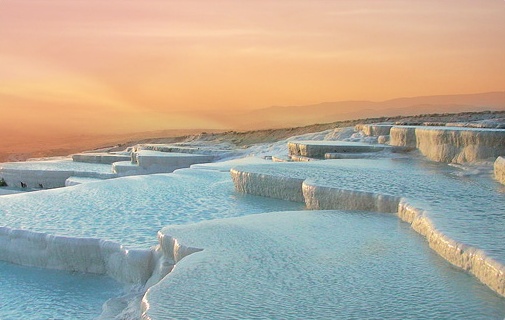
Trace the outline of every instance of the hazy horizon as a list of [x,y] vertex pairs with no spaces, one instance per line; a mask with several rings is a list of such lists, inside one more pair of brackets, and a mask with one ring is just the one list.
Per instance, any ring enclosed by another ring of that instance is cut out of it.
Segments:
[[[105,135],[169,129],[233,129],[247,121],[258,124],[267,119],[257,110],[277,106],[308,106],[327,102],[350,101],[382,101],[404,97],[501,92],[505,91],[505,41],[505,1],[409,1],[391,0],[378,2],[369,0],[350,1],[262,1],[236,2],[231,0],[211,1],[124,1],[6,0],[0,2],[0,107],[3,131],[9,134],[6,140],[24,142],[35,137],[48,140],[79,135]],[[338,112],[349,116],[361,113],[366,116],[366,109],[344,108]],[[462,111],[455,104],[453,112]],[[246,119],[237,119],[242,114]]]

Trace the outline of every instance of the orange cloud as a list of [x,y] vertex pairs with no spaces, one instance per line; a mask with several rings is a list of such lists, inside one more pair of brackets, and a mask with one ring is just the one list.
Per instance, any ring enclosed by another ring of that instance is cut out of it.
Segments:
[[505,89],[505,41],[505,2],[499,1],[391,1],[247,1],[127,1],[5,0],[0,2],[0,106],[2,116],[9,124],[58,132],[99,132],[151,130],[166,128],[220,128],[228,126],[230,120],[218,115],[274,105],[300,105],[328,101],[359,99],[381,100],[402,96],[495,91]]

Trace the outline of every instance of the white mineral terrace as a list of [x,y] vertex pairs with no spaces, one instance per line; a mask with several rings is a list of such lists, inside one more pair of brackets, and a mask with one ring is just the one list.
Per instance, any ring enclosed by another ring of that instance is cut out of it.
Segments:
[[502,187],[492,179],[489,172],[478,175],[472,175],[458,167],[406,158],[403,159],[361,160],[332,160],[304,163],[276,163],[269,165],[238,166],[231,171],[236,189],[246,193],[295,201],[304,201],[309,209],[369,210],[367,211],[397,213],[401,219],[411,224],[414,230],[426,237],[431,247],[447,260],[473,274],[484,283],[501,295],[505,295],[505,269],[503,265],[505,261],[505,200]]
[[174,264],[185,251],[176,246],[178,253],[173,253],[176,241],[161,235],[156,239],[157,232],[164,226],[174,224],[185,224],[197,221],[288,209],[302,209],[300,204],[272,199],[265,199],[253,196],[236,194],[228,172],[213,170],[182,169],[174,173],[119,178],[93,183],[86,183],[70,187],[0,197],[0,250],[0,260],[22,265],[107,275],[121,282],[149,287],[171,270],[166,264]]
[[[141,150],[136,153],[136,161],[140,167],[150,171],[159,172],[170,172],[178,169],[190,167],[193,164],[212,162],[214,158],[213,156],[197,154],[178,153],[168,152],[162,152],[146,150]],[[166,171],[168,167],[170,171]]]
[[416,147],[425,156],[432,161],[451,163],[461,163],[481,161],[494,161],[498,156],[505,155],[505,130],[501,129],[486,129],[457,127],[395,126],[391,128],[391,136],[390,145],[399,146]]
[[503,157],[498,157],[494,163],[494,173],[495,179],[501,183],[501,184],[505,184],[505,158]]
[[390,124],[360,124],[362,125],[358,125],[354,128],[358,131],[362,131],[365,135],[370,136],[385,136],[390,134],[390,130],[394,126]]
[[274,210],[302,208],[300,204],[272,199],[265,199],[236,193],[228,173],[215,170],[182,169],[170,174],[162,174],[126,177],[106,180],[98,183],[84,183],[76,186],[0,197],[0,220],[3,225],[11,229],[18,229],[67,237],[97,238],[120,243],[128,248],[148,248],[156,243],[156,234],[164,225],[190,223],[202,220],[271,211]]
[[[339,318],[481,318],[504,319],[505,313],[505,250],[505,187],[497,182],[503,175],[503,157],[496,160],[494,181],[491,167],[465,166],[430,162],[409,154],[396,154],[393,147],[355,142],[362,134],[353,134],[352,129],[337,129],[290,139],[289,152],[285,141],[238,150],[227,150],[227,145],[151,145],[132,148],[132,160],[101,164],[110,161],[108,154],[95,154],[80,160],[101,163],[84,163],[65,160],[1,164],[0,175],[10,187],[3,187],[0,199],[0,260],[22,265],[106,275],[122,283],[136,285],[136,296],[108,303],[101,318],[149,319],[312,318],[318,319]],[[391,128],[391,138],[397,145],[419,147],[422,153],[429,153],[426,146],[459,154],[451,162],[480,160],[496,151],[501,135],[463,129],[451,139],[431,138],[430,128],[400,127]],[[10,195],[21,190],[57,187],[63,183],[70,187]],[[471,273],[481,282],[451,267],[441,257]],[[283,161],[321,159],[325,157],[339,159],[302,162],[275,162],[267,159]],[[205,163],[214,160],[232,156],[241,158],[221,162]],[[350,141],[303,141],[309,139],[346,139]],[[456,144],[457,148],[440,147],[440,141]],[[387,128],[379,127],[374,132],[383,134]],[[174,173],[149,174],[161,170]],[[393,213],[406,223],[399,223]]]
[[363,153],[378,152],[388,148],[388,146],[382,145],[355,142],[337,141],[292,141],[288,142],[289,156],[297,156],[315,158],[325,158],[326,153]]
[[162,152],[167,153],[177,153],[196,154],[209,156],[213,156],[214,159],[225,158],[230,156],[236,154],[236,150],[232,145],[224,143],[203,143],[193,144],[177,143],[175,144],[143,144],[137,145],[134,149],[135,152],[146,150]]
[[129,161],[131,158],[131,154],[124,152],[122,153],[83,153],[71,155],[74,162],[80,162],[97,163],[106,164],[111,164],[115,162],[124,161]]
[[138,150],[131,153],[86,153],[73,155],[72,160],[31,161],[0,164],[0,177],[8,186],[24,189],[50,189],[113,178],[120,176],[141,175],[157,173],[169,173],[182,168],[187,168],[194,164],[207,163],[214,160],[216,156],[204,154],[167,152],[147,150]]
[[397,219],[389,214],[341,211],[300,211],[296,212],[277,212],[234,218],[213,220],[191,225],[166,227],[160,233],[178,243],[170,246],[166,256],[184,256],[171,253],[181,244],[204,249],[183,258],[167,259],[165,268],[172,268],[174,260],[178,261],[170,274],[149,289],[142,301],[142,319],[342,319],[441,319],[454,318],[461,319],[484,318],[501,319],[505,314],[504,301],[476,280],[453,268],[429,249],[406,224],[398,225]]
[[66,180],[72,176],[76,176],[103,179],[109,179],[118,176],[112,173],[110,165],[104,164],[77,162],[70,160],[53,160],[51,161],[34,161],[22,162],[4,163],[0,164],[0,177],[11,187],[35,189],[46,189],[64,187]]
[[180,153],[165,151],[157,151],[141,149],[133,152],[131,161],[123,161],[112,163],[112,171],[120,176],[136,175],[140,175],[158,173],[169,173],[178,169],[187,168],[194,164],[213,162],[215,157],[211,155],[198,154],[192,153]]

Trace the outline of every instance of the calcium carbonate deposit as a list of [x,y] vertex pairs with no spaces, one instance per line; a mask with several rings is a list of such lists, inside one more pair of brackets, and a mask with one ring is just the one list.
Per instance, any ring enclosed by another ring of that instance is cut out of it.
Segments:
[[[81,154],[73,159],[6,164],[0,165],[0,200],[0,318],[5,319],[231,319],[297,319],[366,318],[385,319],[503,319],[505,315],[505,187],[500,184],[502,160],[495,158],[505,153],[501,149],[502,130],[432,128],[383,124],[375,127],[359,126],[365,132],[354,132],[353,128],[337,129],[243,149],[235,149],[221,142],[203,141],[174,145],[141,145],[117,154]],[[391,145],[379,145],[376,141],[391,141]]]
[[394,216],[376,213],[331,211],[304,211],[272,213],[229,219],[217,220],[185,226],[167,227],[161,231],[188,245],[205,249],[184,258],[166,278],[149,289],[142,302],[145,319],[235,319],[244,318],[267,319],[277,318],[288,319],[359,319],[363,318],[386,319],[452,319],[499,318],[505,313],[503,300],[465,274],[452,268],[442,259],[427,248],[422,239],[409,229],[408,225],[398,223]]

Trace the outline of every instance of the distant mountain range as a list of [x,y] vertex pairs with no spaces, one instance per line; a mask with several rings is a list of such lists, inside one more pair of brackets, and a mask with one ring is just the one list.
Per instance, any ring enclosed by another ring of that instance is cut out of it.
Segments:
[[396,116],[400,115],[404,116],[434,113],[450,113],[474,111],[494,111],[505,110],[505,91],[503,92],[495,92],[472,94],[425,96],[418,97],[400,98],[380,102],[364,101],[349,101],[327,102],[318,104],[301,106],[275,106],[256,110],[234,116],[235,128],[240,129],[256,129],[290,127],[319,123],[325,123],[337,121],[363,118]]
[[[142,142],[157,138],[168,137],[199,133],[203,131],[210,132],[226,131],[230,130],[241,131],[267,129],[288,128],[347,120],[382,117],[405,116],[436,113],[454,113],[474,111],[505,111],[505,91],[474,94],[429,96],[394,99],[380,102],[364,101],[350,101],[328,102],[318,104],[301,106],[277,106],[245,112],[238,112],[231,114],[200,114],[201,117],[213,123],[220,123],[220,128],[203,129],[195,128],[180,130],[162,130],[146,132],[109,134],[82,134],[78,132],[74,134],[66,134],[45,130],[30,136],[24,132],[24,128],[13,122],[10,128],[8,122],[4,124],[2,129],[5,133],[0,142],[0,162],[22,160],[33,157],[64,155],[79,151],[120,144],[128,145],[131,141]],[[195,115],[189,113],[187,117]]]

